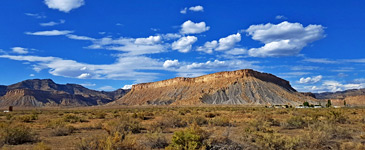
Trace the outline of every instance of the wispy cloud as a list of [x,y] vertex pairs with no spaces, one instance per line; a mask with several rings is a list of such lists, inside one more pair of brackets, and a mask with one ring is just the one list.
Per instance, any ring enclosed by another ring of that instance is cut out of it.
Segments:
[[95,39],[83,36],[67,36],[72,39],[83,40],[90,40],[93,44],[87,47],[87,48],[94,49],[103,49],[121,51],[127,53],[124,55],[136,55],[151,54],[165,52],[169,46],[163,43],[162,42],[162,37],[158,35],[156,36],[150,36],[146,38],[127,38],[123,37],[115,39],[109,37],[105,37],[100,39]]
[[302,61],[316,63],[330,64],[334,64],[339,63],[338,61],[330,60],[326,58],[306,58]]
[[85,83],[79,84],[86,87],[93,87],[97,85],[94,83],[87,82]]
[[116,89],[111,86],[102,86],[104,87],[100,87],[99,90],[106,91],[112,91]]
[[65,30],[52,30],[50,31],[45,31],[29,32],[25,32],[25,34],[30,35],[46,36],[53,36],[66,35],[72,33],[73,33],[73,31]]
[[40,13],[41,14],[35,13],[25,13],[25,15],[36,18],[37,19],[42,19],[47,18],[44,14]]
[[277,15],[275,18],[275,19],[280,20],[284,20],[288,19],[288,18],[282,15]]
[[49,73],[55,76],[60,76],[72,78],[89,79],[106,79],[129,80],[134,80],[138,83],[145,82],[149,82],[157,78],[158,73],[149,71],[144,72],[138,70],[163,70],[163,62],[158,60],[143,56],[134,56],[128,57],[120,56],[115,63],[111,64],[91,64],[83,63],[72,60],[66,60],[61,58],[55,57],[28,56],[20,55],[0,55],[0,58],[5,58],[14,60],[30,62],[29,66],[32,65],[34,70],[38,72],[45,69],[49,69]]
[[187,12],[187,7],[186,7],[181,10],[180,11],[181,14],[186,14]]
[[356,63],[365,63],[365,58],[361,59],[346,59],[342,60],[345,62]]
[[41,26],[53,26],[65,23],[65,20],[59,20],[59,22],[55,22],[53,21],[44,23],[40,23]]

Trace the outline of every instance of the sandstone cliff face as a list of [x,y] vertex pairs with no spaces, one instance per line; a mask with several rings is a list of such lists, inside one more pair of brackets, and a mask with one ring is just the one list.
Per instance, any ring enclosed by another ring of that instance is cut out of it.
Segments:
[[131,91],[120,99],[110,104],[121,105],[185,105],[208,104],[250,104],[254,105],[289,104],[294,105],[301,104],[305,101],[309,101],[316,103],[312,97],[308,97],[298,93],[290,86],[289,82],[267,73],[261,73],[250,69],[241,70],[228,72],[221,72],[193,78],[184,78],[180,77],[172,79],[150,83],[146,83],[134,85]]
[[97,91],[88,89],[80,85],[72,84],[68,84],[64,85],[55,83],[49,79],[39,80],[41,79],[35,79],[33,80],[28,80],[24,81],[8,86],[3,89],[0,87],[0,107],[11,106],[33,107],[54,106],[70,106],[74,107],[78,106],[82,106],[101,105],[115,100],[126,94],[129,91],[120,89],[116,91],[111,92]]

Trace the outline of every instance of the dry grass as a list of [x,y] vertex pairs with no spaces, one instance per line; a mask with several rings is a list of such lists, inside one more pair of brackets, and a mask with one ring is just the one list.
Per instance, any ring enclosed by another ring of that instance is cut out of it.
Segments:
[[62,109],[54,110],[50,109],[34,110],[19,110],[9,113],[0,112],[0,148],[5,149],[193,149],[302,149],[364,149],[365,141],[365,108],[317,109],[279,109],[255,107],[223,106],[211,107],[206,107],[139,107],[105,108]]

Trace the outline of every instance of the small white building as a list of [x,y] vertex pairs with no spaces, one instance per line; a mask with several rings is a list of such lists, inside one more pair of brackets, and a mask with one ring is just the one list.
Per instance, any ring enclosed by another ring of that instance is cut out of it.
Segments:
[[323,108],[323,106],[319,105],[315,105],[314,108]]
[[305,108],[305,106],[301,105],[297,106],[294,108]]

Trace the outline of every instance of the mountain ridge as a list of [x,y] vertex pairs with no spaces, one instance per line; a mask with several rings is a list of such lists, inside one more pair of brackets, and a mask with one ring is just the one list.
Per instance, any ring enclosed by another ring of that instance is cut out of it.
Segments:
[[16,106],[31,107],[54,106],[85,106],[100,105],[111,102],[129,92],[129,90],[124,90],[120,89],[111,92],[99,91],[89,89],[77,84],[56,84],[53,80],[49,79],[29,79],[31,80],[26,80],[7,86],[0,86],[0,106],[9,106],[11,105]]

